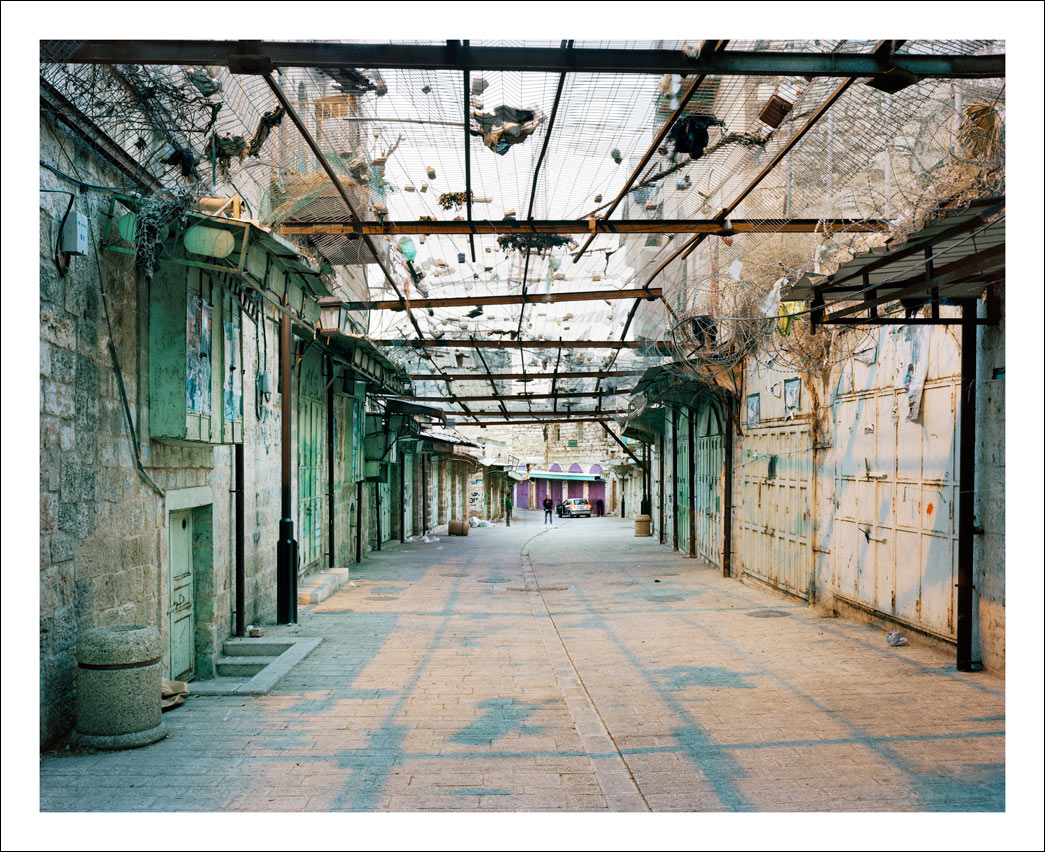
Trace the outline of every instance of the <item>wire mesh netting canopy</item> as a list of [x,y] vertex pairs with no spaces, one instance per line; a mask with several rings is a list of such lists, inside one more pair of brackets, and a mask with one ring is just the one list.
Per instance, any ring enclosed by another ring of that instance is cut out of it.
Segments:
[[[667,360],[685,363],[707,380],[717,380],[758,350],[798,347],[804,315],[787,288],[808,276],[828,275],[848,259],[910,235],[983,197],[1004,198],[1004,43],[996,41],[694,40],[681,41],[267,42],[42,42],[41,77],[54,113],[77,113],[110,136],[141,169],[168,189],[207,196],[227,187],[253,202],[249,216],[366,283],[351,307],[364,313],[367,334],[413,377],[415,394],[470,411],[475,422],[485,407],[500,412],[608,412],[624,408],[636,375]],[[822,350],[803,343],[793,357],[811,370]],[[794,338],[780,342],[780,315],[793,316]]]

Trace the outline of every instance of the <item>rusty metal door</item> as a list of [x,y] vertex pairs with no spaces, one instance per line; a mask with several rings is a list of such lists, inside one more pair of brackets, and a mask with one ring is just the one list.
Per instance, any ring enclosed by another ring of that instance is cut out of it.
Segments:
[[808,599],[813,573],[812,529],[813,459],[811,429],[808,423],[801,422],[786,426],[776,425],[765,428],[750,428],[744,438],[738,468],[739,498],[736,502],[737,532],[736,561],[742,571],[797,596]]
[[958,494],[957,468],[959,380],[948,378],[925,383],[920,422],[907,420],[907,391],[890,389],[843,396],[839,401],[836,419],[835,484],[836,513],[833,534],[833,584],[843,600],[907,623],[948,640],[956,637],[957,506]]

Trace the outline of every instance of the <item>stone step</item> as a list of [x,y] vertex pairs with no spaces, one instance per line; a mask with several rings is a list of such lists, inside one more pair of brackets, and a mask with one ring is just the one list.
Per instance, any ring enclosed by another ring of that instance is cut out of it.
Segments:
[[264,657],[277,657],[293,645],[292,641],[273,639],[232,638],[224,640],[223,647],[224,656],[235,657],[259,656]]
[[222,655],[215,659],[215,672],[220,677],[252,677],[260,672],[278,658],[274,656],[226,656]]

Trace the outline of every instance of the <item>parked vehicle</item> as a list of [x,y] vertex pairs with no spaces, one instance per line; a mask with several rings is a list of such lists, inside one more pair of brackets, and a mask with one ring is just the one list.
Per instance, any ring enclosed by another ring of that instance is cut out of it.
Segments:
[[562,505],[561,516],[572,517],[592,517],[592,507],[589,501],[584,498],[569,498]]

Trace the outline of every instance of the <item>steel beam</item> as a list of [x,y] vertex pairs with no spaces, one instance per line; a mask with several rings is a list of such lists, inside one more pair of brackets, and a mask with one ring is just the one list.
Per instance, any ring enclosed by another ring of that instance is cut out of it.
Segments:
[[[263,78],[304,140],[315,156],[340,197],[353,221],[361,221],[340,179],[335,173],[313,137],[280,87],[273,79],[270,73],[265,73]],[[376,246],[370,236],[364,234],[363,238],[368,248],[389,284],[400,300],[420,340],[424,340],[424,334],[403,299],[403,295],[385,265],[381,260]]]
[[[613,378],[643,375],[645,369],[609,371],[606,370],[561,372],[557,374],[559,379],[594,378]],[[417,380],[448,381],[482,381],[484,376],[477,376],[473,373],[446,373],[434,374],[414,372],[410,374],[412,379]],[[512,380],[516,381],[528,378],[533,381],[544,380],[545,377],[535,377],[521,372],[519,373],[498,373],[494,375],[497,380]]]
[[[688,88],[676,107],[657,132],[646,151],[621,189],[601,218],[607,220],[611,217],[664,139],[676,121],[684,112],[688,104],[706,78],[706,74],[699,74],[690,81]],[[701,44],[700,55],[715,53],[725,47],[726,42],[706,40]],[[572,258],[575,265],[585,253],[596,237],[594,230]]]
[[[492,421],[485,421],[479,425],[481,429],[487,426],[504,425],[518,426],[521,425],[537,425],[541,426],[557,424],[570,424],[594,422],[602,423],[606,422],[605,417],[576,417],[568,418],[560,412],[559,419],[510,420]],[[467,424],[471,426],[475,424]]]
[[[471,412],[473,417],[494,417],[515,418],[539,418],[545,416],[564,418],[570,418],[574,415],[583,417],[606,416],[614,416],[627,414],[627,410],[585,410],[570,412],[560,412],[551,410],[539,411],[488,410]],[[452,414],[455,412],[446,412]]]
[[325,236],[400,236],[406,234],[416,234],[428,236],[454,235],[549,234],[676,234],[787,233],[880,232],[888,229],[888,222],[877,219],[732,219],[728,229],[720,219],[607,219],[481,220],[472,222],[458,221],[398,220],[345,222],[336,220],[311,220],[307,222],[285,222],[275,229],[280,235]]
[[[518,401],[529,401],[553,399],[578,398],[590,398],[603,396],[630,395],[635,391],[632,387],[627,389],[594,391],[574,391],[537,394],[513,394],[511,398]],[[461,395],[455,398],[460,402],[471,402],[496,401],[504,398],[504,393],[495,395]],[[407,401],[428,402],[451,402],[451,396],[411,396]],[[494,375],[495,380],[500,377]]]
[[[546,340],[534,340],[525,342],[526,348],[558,348],[561,344],[562,348],[589,349],[648,349],[669,352],[673,351],[672,345],[664,342],[648,341],[610,341],[580,340],[568,341]],[[378,346],[399,347],[419,345],[428,348],[507,348],[514,345],[514,342],[505,342],[501,340],[445,339],[420,341],[398,338],[394,339],[373,339],[373,343]]]
[[[427,70],[511,71],[549,73],[680,74],[684,75],[872,77],[897,68],[919,77],[976,79],[1005,77],[1005,54],[983,56],[850,53],[763,51],[721,51],[690,59],[681,50],[649,49],[470,46],[466,49],[436,44],[377,44],[292,41],[138,40],[87,40],[66,56],[65,62],[73,64],[222,65],[257,67],[397,68]],[[41,61],[50,54],[48,41],[41,42]]]
[[[546,154],[555,120],[557,116],[560,100],[566,77],[565,72],[560,75],[550,115],[548,127],[545,133],[541,150],[534,170],[526,218],[531,221],[532,217],[540,169]],[[532,249],[528,246],[526,250],[522,282],[522,293],[525,297],[527,293],[529,263]],[[521,338],[522,326],[525,314],[525,302],[520,309],[517,333]],[[561,44],[562,48],[571,48],[574,40],[563,40]]]
[[[653,300],[662,296],[661,288],[640,288],[629,290],[610,290],[567,292],[531,295],[525,294],[513,294],[493,296],[472,296],[410,299],[409,303],[412,308],[447,308],[473,306],[542,304],[564,302],[577,302],[634,298]],[[402,310],[400,300],[371,300],[344,303],[347,310]]]
[[[769,160],[747,186],[726,206],[717,213],[714,219],[724,226],[728,216],[761,182],[784,158],[814,125],[854,82],[854,77],[841,82],[822,104],[808,117],[806,121]],[[702,232],[689,239],[658,266],[646,282],[647,287],[669,265],[678,258],[686,258],[709,234]]]

